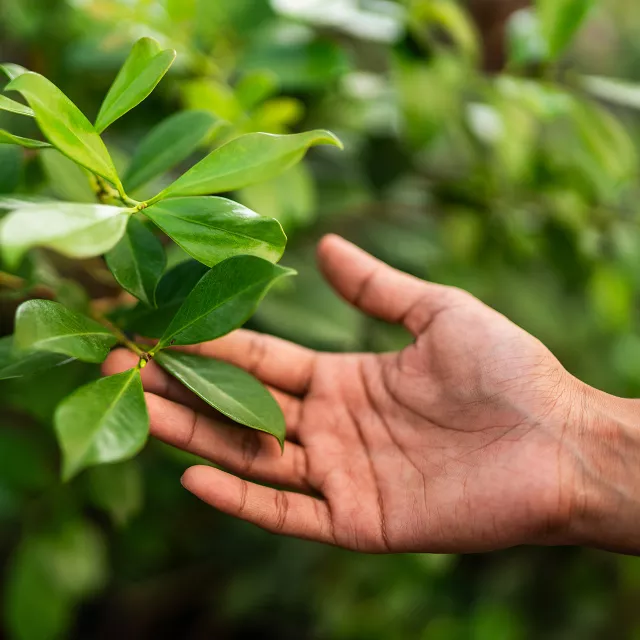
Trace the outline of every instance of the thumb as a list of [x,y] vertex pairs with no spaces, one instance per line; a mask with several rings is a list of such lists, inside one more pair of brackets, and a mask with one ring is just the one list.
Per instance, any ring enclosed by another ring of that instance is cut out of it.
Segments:
[[318,256],[320,268],[327,280],[343,298],[366,313],[391,323],[403,323],[412,334],[417,335],[423,331],[437,312],[443,308],[445,295],[450,289],[446,287],[426,282],[392,268],[339,236],[327,235],[321,241],[318,248]]

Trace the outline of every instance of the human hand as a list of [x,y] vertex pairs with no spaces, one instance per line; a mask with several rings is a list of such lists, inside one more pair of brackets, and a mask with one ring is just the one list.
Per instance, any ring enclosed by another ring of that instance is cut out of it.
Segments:
[[[344,240],[330,235],[319,246],[319,261],[325,276],[341,295],[364,312],[393,323],[403,323],[416,340],[402,352],[386,354],[320,354],[270,336],[242,330],[221,339],[184,350],[225,360],[248,370],[268,385],[281,405],[287,422],[287,442],[283,456],[276,441],[265,434],[227,424],[211,409],[152,363],[142,370],[153,436],[210,460],[232,473],[206,466],[188,468],[181,481],[187,489],[212,506],[274,532],[316,540],[366,552],[474,552],[525,544],[594,544],[627,550],[637,547],[632,540],[634,516],[626,471],[639,457],[629,449],[624,469],[620,467],[620,447],[632,440],[638,403],[615,398],[591,389],[570,375],[539,341],[464,291],[421,281],[390,268]],[[104,366],[109,375],[133,366],[138,358],[122,349],[113,353]],[[261,486],[247,480],[269,483],[284,489]]]

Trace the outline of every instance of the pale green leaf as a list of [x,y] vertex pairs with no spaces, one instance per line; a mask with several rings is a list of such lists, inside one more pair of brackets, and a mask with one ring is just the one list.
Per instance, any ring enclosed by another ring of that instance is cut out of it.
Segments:
[[3,95],[0,95],[0,110],[1,110],[31,117],[34,117],[35,115],[34,111],[30,108],[26,106]]
[[96,130],[100,133],[116,120],[139,104],[152,92],[171,66],[176,56],[176,52],[172,50],[166,50],[162,51],[159,44],[151,38],[146,37],[137,41],[105,98],[98,115],[95,126]]
[[81,203],[96,203],[96,195],[90,184],[90,176],[86,170],[55,149],[46,149],[38,155],[49,182],[50,189],[56,196],[66,201]]
[[12,63],[4,63],[0,65],[0,70],[9,80],[13,80],[21,75],[28,72],[27,69],[19,65]]
[[149,422],[139,370],[131,370],[92,382],[80,388],[63,401],[56,410],[54,419],[55,429],[63,454],[63,479],[68,480],[87,467],[131,459],[143,448],[148,436]]
[[115,206],[67,203],[47,204],[35,204],[15,210],[3,219],[0,225],[0,247],[5,260],[10,265],[17,266],[26,251],[35,246],[51,248],[71,258],[86,258],[101,255],[115,246],[125,232],[129,211]]
[[106,147],[95,129],[74,103],[59,89],[46,78],[36,73],[29,72],[16,77],[5,89],[14,90],[21,93],[34,111],[37,122],[48,140],[68,157],[117,186],[120,184],[115,167]]
[[175,351],[165,351],[157,354],[157,362],[192,391],[222,414],[245,426],[268,433],[276,437],[283,447],[286,433],[285,421],[281,410],[274,398],[264,386],[245,371],[227,363],[211,359]]
[[582,86],[592,95],[602,100],[612,104],[635,109],[640,109],[640,84],[613,78],[598,76],[582,76],[580,79]]
[[17,136],[3,129],[0,129],[0,144],[9,144],[21,146],[26,148],[37,149],[47,148],[51,146],[49,143],[44,142],[33,139]]
[[271,286],[281,277],[295,275],[294,271],[253,256],[236,256],[214,266],[198,283],[180,308],[159,342],[158,348],[163,348],[170,344],[185,345],[198,343],[218,338],[241,326],[249,319]]
[[342,148],[340,141],[332,134],[326,131],[317,130],[299,134],[279,135],[260,133],[249,134],[236,138],[214,151],[184,174],[151,201],[172,197],[202,195],[231,191],[258,182],[272,178],[301,160],[310,146],[325,144],[332,145]]
[[286,244],[286,237],[279,222],[273,219],[263,217],[243,206],[230,200],[218,197],[193,197],[170,199],[150,207],[143,212],[190,255],[204,264],[212,266],[234,255],[243,254],[257,256],[276,263],[282,257]]
[[98,363],[103,361],[117,341],[111,332],[99,323],[81,314],[69,310],[59,303],[46,300],[30,300],[21,304],[16,313],[14,343],[16,349],[24,351],[45,351],[60,354],[87,362]]

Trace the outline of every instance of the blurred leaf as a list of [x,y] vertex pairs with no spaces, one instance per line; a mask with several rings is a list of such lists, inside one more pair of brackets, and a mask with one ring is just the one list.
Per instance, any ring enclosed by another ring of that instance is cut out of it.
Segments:
[[274,177],[303,158],[307,150],[312,146],[324,144],[336,146],[342,148],[340,141],[331,133],[319,130],[304,133],[280,136],[260,133],[249,134],[235,139],[214,151],[179,178],[153,200],[179,196],[200,195],[230,191],[264,180]]
[[117,245],[105,255],[106,262],[117,282],[127,291],[150,306],[155,306],[155,292],[166,265],[166,257],[163,246],[156,236],[141,222],[132,216],[128,223],[126,233]]
[[13,145],[4,145],[0,144],[0,166],[2,169],[0,172],[0,194],[8,194],[14,192],[20,183],[23,173],[23,153],[21,149]]
[[124,185],[128,190],[133,191],[143,186],[151,180],[176,166],[186,159],[205,142],[219,123],[212,114],[206,111],[182,111],[166,119],[148,133],[139,144],[123,179]]
[[55,429],[63,454],[63,479],[67,481],[84,469],[91,466],[122,461],[132,458],[143,448],[148,436],[149,422],[139,370],[130,370],[92,382],[80,388],[60,404],[55,413]]
[[630,328],[634,319],[634,293],[628,278],[614,268],[607,265],[600,265],[594,272],[589,285],[589,295],[597,317],[602,326],[612,331],[620,331]]
[[30,72],[17,77],[4,89],[17,91],[21,93],[35,112],[37,122],[48,140],[68,157],[117,186],[120,184],[117,173],[107,149],[95,129],[73,102],[53,84],[41,75]]
[[267,261],[251,256],[235,256],[216,265],[201,279],[180,308],[158,344],[158,348],[164,348],[170,344],[181,345],[194,344],[218,338],[241,326],[251,315],[274,282],[282,277],[296,274],[293,270],[274,265]]
[[548,44],[543,34],[538,13],[530,8],[516,10],[509,18],[506,25],[508,57],[510,63],[518,67],[541,64],[548,56]]
[[186,108],[192,110],[204,110],[213,114],[218,118],[235,124],[241,120],[244,115],[242,106],[229,86],[208,78],[192,80],[184,83],[181,88]]
[[171,66],[177,54],[174,50],[162,50],[159,44],[151,38],[145,37],[136,42],[103,102],[96,120],[95,128],[100,133],[116,120],[139,104],[152,92]]
[[14,135],[4,129],[0,129],[0,145],[5,144],[22,146],[22,147],[34,149],[38,149],[50,147],[51,145],[45,142]]
[[34,111],[30,108],[7,97],[3,95],[0,95],[0,109],[5,111],[27,116],[35,117]]
[[16,321],[14,341],[17,349],[27,351],[31,350],[52,352],[92,363],[101,363],[117,340],[104,326],[80,314],[68,310],[59,303],[45,300],[31,300],[21,304],[16,313]]
[[55,480],[46,452],[34,436],[23,431],[4,428],[0,432],[0,486],[6,487],[24,492],[41,492],[46,490]]
[[273,72],[264,69],[249,72],[243,75],[235,87],[235,94],[238,101],[245,110],[250,110],[262,102],[276,93],[278,89],[278,83],[277,78]]
[[243,370],[224,362],[175,351],[167,351],[157,354],[157,361],[160,365],[211,406],[224,415],[245,426],[274,435],[283,447],[286,433],[285,421],[279,406],[267,389],[253,377]]
[[585,90],[597,98],[610,103],[621,106],[636,109],[640,109],[640,84],[628,82],[619,79],[600,76],[580,76],[580,83]]
[[145,209],[145,214],[191,256],[208,266],[212,266],[234,255],[243,254],[257,256],[276,263],[282,257],[286,243],[286,237],[279,223],[275,220],[261,216],[234,201],[218,197],[191,197],[170,199]]
[[31,248],[37,246],[48,247],[71,258],[86,258],[100,255],[110,250],[118,242],[125,232],[129,216],[126,209],[112,206],[92,204],[59,203],[35,204],[12,212],[2,220],[0,227],[0,245],[5,260],[9,265],[17,266],[25,253]]
[[287,96],[283,96],[270,99],[264,102],[255,109],[250,120],[249,126],[252,130],[256,131],[280,134],[288,132],[290,127],[292,127],[302,120],[304,116],[305,110],[304,104],[299,100]]
[[82,203],[96,203],[96,196],[90,184],[88,172],[55,149],[48,149],[43,151],[38,155],[49,181],[49,185],[53,193],[58,197],[68,201]]
[[540,20],[542,31],[548,46],[548,51],[551,59],[556,59],[572,41],[577,32],[587,17],[590,11],[595,4],[595,0],[536,0],[536,7]]
[[138,514],[142,507],[143,495],[143,481],[142,472],[139,465],[135,460],[126,462],[100,466],[89,469],[87,473],[91,498],[94,505],[108,513],[116,525],[121,526],[125,525]]
[[36,351],[28,353],[20,353],[15,351],[13,335],[0,338],[0,380],[14,378],[18,378],[61,365],[70,361],[69,357],[61,354],[41,351]]

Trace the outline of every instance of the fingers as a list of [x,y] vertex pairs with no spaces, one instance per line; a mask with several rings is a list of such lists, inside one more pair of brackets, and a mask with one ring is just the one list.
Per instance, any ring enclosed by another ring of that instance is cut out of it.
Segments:
[[185,406],[150,393],[146,393],[152,435],[169,444],[209,460],[237,474],[270,483],[282,485],[301,491],[311,491],[307,478],[307,462],[305,450],[297,444],[288,441],[283,454],[276,439],[267,434],[216,420]]
[[223,338],[191,347],[181,347],[186,351],[220,359],[240,367],[257,377],[266,384],[274,386],[292,394],[303,395],[309,387],[313,375],[317,354],[313,351],[275,337],[243,329],[239,329]]
[[392,323],[403,323],[412,334],[416,335],[422,332],[433,316],[442,306],[442,298],[448,288],[427,282],[396,270],[383,263],[351,243],[336,235],[328,235],[319,243],[318,254],[320,268],[329,282],[346,300],[366,313]]
[[196,466],[187,470],[182,479],[183,486],[203,501],[225,513],[243,519],[271,532],[327,543],[334,543],[332,532],[330,511],[326,502],[311,497],[256,485],[214,468],[202,466]]

